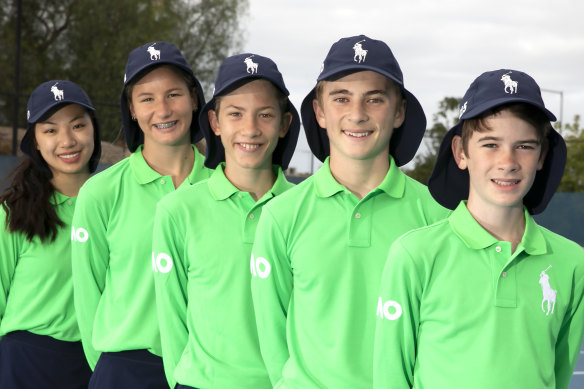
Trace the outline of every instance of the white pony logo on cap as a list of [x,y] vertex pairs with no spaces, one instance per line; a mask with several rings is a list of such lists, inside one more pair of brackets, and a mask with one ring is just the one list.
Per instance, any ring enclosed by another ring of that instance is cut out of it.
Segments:
[[[513,81],[509,75],[511,71],[501,76],[501,81],[503,81],[505,86],[504,89],[505,93],[508,93],[513,94],[517,93],[518,83],[517,81]],[[510,89],[510,91],[507,90]]]
[[252,74],[257,74],[258,68],[258,63],[253,62],[253,60],[251,59],[253,56],[253,55],[244,59],[244,63],[245,63],[247,67],[246,72]]
[[459,112],[459,120],[466,111],[467,107],[467,105],[468,101],[467,101],[460,107]]
[[155,49],[154,46],[157,43],[155,43],[153,44],[147,48],[148,53],[150,53],[150,60],[159,60],[161,55],[161,54],[160,50]]
[[363,49],[361,42],[363,42],[366,40],[362,40],[358,42],[353,46],[353,50],[355,51],[354,57],[354,61],[360,63],[365,62],[366,56],[368,52],[368,50]]
[[54,96],[55,101],[59,101],[64,99],[64,91],[59,89],[58,90],[57,84],[59,83],[55,83],[50,89]]

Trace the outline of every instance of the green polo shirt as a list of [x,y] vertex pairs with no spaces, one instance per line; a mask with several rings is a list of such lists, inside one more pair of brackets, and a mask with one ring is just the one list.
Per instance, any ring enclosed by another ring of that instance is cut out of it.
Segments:
[[[152,234],[156,205],[161,198],[175,190],[171,177],[161,175],[148,166],[142,155],[142,145],[131,156],[89,179],[80,190],[77,207],[73,220],[72,232],[74,295],[83,345],[90,367],[95,368],[100,352],[113,352],[140,349],[146,349],[157,355],[161,355],[159,328],[156,313],[154,283],[151,264]],[[211,171],[203,166],[204,158],[194,147],[195,158],[193,169],[181,186],[186,186],[207,178]]]
[[426,187],[403,174],[391,159],[389,171],[380,185],[360,200],[332,177],[327,159],[319,171],[296,187],[273,200],[265,207],[258,227],[252,253],[256,269],[252,278],[252,293],[262,354],[274,387],[307,389],[316,388],[372,388],[373,338],[376,319],[369,314],[375,307],[380,277],[390,244],[398,237],[411,229],[430,224],[445,217],[448,212],[433,200]]
[[521,242],[512,254],[510,242],[498,241],[478,224],[462,202],[446,221],[405,234],[392,246],[383,275],[376,309],[368,313],[377,312],[377,328],[375,340],[374,388],[465,388],[482,389],[503,388],[526,389],[567,389],[581,347],[584,331],[584,251],[581,246],[537,225],[525,210],[526,228]]
[[257,224],[264,205],[274,197],[294,186],[284,178],[281,168],[273,166],[277,178],[271,190],[256,202],[249,193],[238,190],[224,175],[224,162],[214,172],[209,180],[169,195],[159,203],[156,215],[153,242],[154,274],[165,371],[171,388],[177,383],[200,388],[232,388],[267,389],[272,387],[260,353],[250,286],[250,254]]
[[6,213],[0,205],[0,336],[13,331],[25,330],[38,335],[49,336],[62,341],[80,341],[80,336],[73,301],[73,286],[71,264],[71,251],[70,232],[76,198],[55,192],[55,196],[50,198],[58,216],[65,226],[59,227],[55,241],[46,240],[43,244],[36,235],[30,242],[22,232],[11,233],[6,226]]

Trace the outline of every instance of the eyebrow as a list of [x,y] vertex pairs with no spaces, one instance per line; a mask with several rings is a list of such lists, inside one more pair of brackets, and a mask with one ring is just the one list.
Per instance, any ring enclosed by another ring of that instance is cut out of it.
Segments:
[[[329,96],[339,95],[340,94],[353,95],[353,93],[346,89],[337,89],[329,92]],[[368,91],[363,94],[363,96],[368,96],[380,94],[385,95],[387,94],[387,90],[382,89],[380,90],[374,90]]]
[[[168,89],[164,92],[165,94],[168,93],[176,91],[183,91],[183,88],[179,86]],[[139,97],[147,95],[153,95],[157,93],[156,91],[153,92],[149,91],[145,91],[137,94],[137,97]]]
[[[222,109],[226,109],[230,108],[243,111],[246,111],[246,108],[238,106],[232,104],[228,104],[225,108]],[[263,106],[256,109],[256,110],[275,109],[277,108],[275,106],[267,105],[268,106]]]
[[[69,123],[71,123],[75,121],[83,118],[85,116],[83,115],[79,115],[77,116],[76,116],[69,121]],[[45,120],[47,121],[39,121],[38,124],[48,124],[55,125],[58,123]]]
[[[494,141],[502,141],[502,138],[498,137],[490,136],[485,136],[478,139],[477,142]],[[513,143],[527,143],[540,144],[540,140],[536,139],[531,138],[531,139],[520,140]]]

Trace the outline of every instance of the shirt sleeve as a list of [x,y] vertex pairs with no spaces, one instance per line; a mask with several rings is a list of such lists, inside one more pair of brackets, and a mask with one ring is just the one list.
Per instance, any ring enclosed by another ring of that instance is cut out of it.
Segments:
[[6,213],[0,206],[0,327],[5,313],[8,296],[18,259],[18,245],[16,237],[16,234],[10,232],[6,224]]
[[556,378],[556,388],[561,389],[568,389],[574,369],[580,355],[584,333],[584,250],[580,250],[580,263],[573,275],[574,283],[573,295],[571,299],[570,307],[567,311],[560,330],[556,344],[555,372]]
[[377,319],[374,346],[374,388],[408,389],[412,387],[414,379],[413,375],[416,358],[417,334],[420,318],[420,300],[422,293],[422,284],[413,260],[410,254],[398,239],[391,247],[382,275],[376,313]]
[[78,197],[73,218],[71,235],[72,239],[72,266],[74,293],[74,302],[84,351],[89,365],[93,370],[101,354],[94,349],[92,340],[95,316],[105,285],[106,274],[109,262],[109,247],[107,239],[107,221],[106,212],[97,200],[93,197],[91,192],[83,191],[82,187]]
[[157,311],[160,329],[163,361],[166,378],[172,389],[176,384],[174,373],[188,341],[187,315],[188,295],[187,285],[188,279],[186,260],[184,253],[184,232],[177,227],[167,209],[159,205],[156,212],[153,233],[152,268],[154,272]]
[[286,335],[286,328],[287,316],[293,285],[293,277],[285,240],[281,231],[268,208],[264,208],[257,227],[250,263],[250,268],[252,275],[252,294],[261,352],[265,364],[272,384],[275,385],[281,378],[284,365],[289,358]]

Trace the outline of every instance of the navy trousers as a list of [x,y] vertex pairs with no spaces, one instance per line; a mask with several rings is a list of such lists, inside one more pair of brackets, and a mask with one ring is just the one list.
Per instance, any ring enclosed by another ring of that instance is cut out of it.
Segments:
[[130,350],[132,351],[110,352],[105,352],[101,354],[94,371],[89,384],[88,389],[170,389],[164,373],[163,363],[161,358],[145,350]]
[[76,389],[87,388],[91,374],[91,370],[86,361],[81,342],[69,342],[57,340],[51,337],[38,335],[25,331],[17,331],[5,334],[0,342],[0,388],[5,389]]

